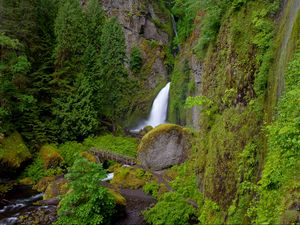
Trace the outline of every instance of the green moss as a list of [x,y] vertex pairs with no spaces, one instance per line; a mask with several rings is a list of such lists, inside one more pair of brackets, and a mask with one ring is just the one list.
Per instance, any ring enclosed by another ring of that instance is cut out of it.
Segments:
[[21,163],[22,163],[31,158],[32,156],[25,144],[21,136],[18,132],[15,132],[10,135],[2,140],[0,144],[0,159],[2,166],[6,165],[12,168],[16,168],[20,167]]
[[184,135],[188,135],[187,134],[186,130],[182,127],[174,124],[162,124],[149,131],[142,139],[138,148],[138,151],[142,151],[143,149],[147,149],[147,146],[152,143],[159,134],[164,133],[168,133],[174,131],[174,130]]
[[49,183],[45,191],[43,198],[45,200],[53,198],[58,197],[65,194],[69,191],[69,185],[67,180],[65,179],[57,179],[59,180],[55,180]]
[[74,142],[67,142],[58,146],[58,151],[63,158],[64,159],[64,163],[68,166],[71,167],[78,156],[78,155],[84,151],[88,150],[88,147],[83,145],[82,143]]
[[126,199],[118,192],[117,191],[112,189],[108,189],[108,192],[112,195],[115,200],[116,204],[120,206],[125,206],[126,204]]
[[124,155],[135,157],[137,152],[137,140],[133,138],[125,137],[120,137],[122,136],[117,137],[112,135],[103,135],[105,136],[101,136],[93,138],[92,137],[85,139],[84,143],[82,144],[85,146],[89,149],[93,147],[98,148],[102,150],[113,152]]
[[118,187],[124,188],[137,189],[142,187],[148,182],[152,179],[152,175],[150,173],[143,170],[130,167],[119,167],[114,170],[114,177],[110,184],[112,184]]
[[[274,63],[270,63],[272,67],[268,74],[269,79],[268,80],[269,87],[268,92],[268,98],[266,104],[266,118],[267,122],[271,122],[274,115],[276,105],[279,99],[280,93],[277,91],[281,88],[279,87],[284,81],[283,74],[288,62],[293,54],[296,47],[300,32],[300,24],[294,22],[291,35],[287,43],[287,45],[283,50],[281,46],[284,39],[287,31],[286,30],[289,25],[287,24],[288,20],[288,15],[292,9],[292,5],[295,1],[288,1],[285,9],[283,13],[277,33],[274,45],[273,53],[275,56],[273,62]],[[300,21],[300,11],[296,16],[295,21]]]
[[268,127],[268,150],[262,175],[259,185],[258,193],[260,198],[256,203],[257,205],[251,209],[257,217],[254,222],[257,224],[279,224],[281,220],[288,220],[290,224],[296,223],[297,219],[293,220],[294,216],[295,205],[299,204],[299,193],[300,185],[299,181],[300,167],[300,132],[299,127],[300,85],[300,43],[299,43],[293,58],[289,65],[285,74],[286,84],[286,89],[278,103],[278,115],[273,122]]
[[191,72],[190,74],[190,69],[187,60],[176,60],[175,65],[175,67],[172,73],[171,78],[172,83],[170,89],[170,100],[168,114],[168,118],[171,122],[180,124],[184,125],[187,123],[186,110],[183,106],[188,95],[191,93],[189,89],[189,83],[192,78],[190,78]]
[[42,147],[40,151],[40,156],[43,162],[45,170],[46,169],[55,168],[59,166],[63,160],[63,159],[59,153],[57,149],[50,145],[46,145]]

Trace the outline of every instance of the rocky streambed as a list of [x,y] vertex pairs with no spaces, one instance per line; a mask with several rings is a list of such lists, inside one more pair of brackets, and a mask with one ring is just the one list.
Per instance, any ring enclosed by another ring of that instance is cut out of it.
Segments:
[[0,225],[26,224],[52,224],[56,219],[56,207],[49,205],[37,205],[37,202],[42,199],[44,193],[39,193],[33,190],[32,190],[31,186],[15,186],[13,190],[9,192],[4,196],[0,200]]
[[[50,200],[44,201],[42,200],[43,194],[32,190],[31,186],[17,186],[6,195],[0,199],[0,225],[33,225],[37,224],[44,225],[53,224],[57,217],[56,212],[58,202]],[[123,212],[117,215],[113,219],[113,225],[147,225],[143,218],[142,212],[154,204],[156,200],[150,196],[145,194],[141,189],[136,190],[126,189],[119,190],[126,200],[126,207]],[[55,202],[55,204],[51,203]]]

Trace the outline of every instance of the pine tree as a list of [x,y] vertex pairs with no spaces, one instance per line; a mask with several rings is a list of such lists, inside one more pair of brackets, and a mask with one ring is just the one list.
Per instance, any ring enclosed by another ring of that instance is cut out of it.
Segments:
[[87,23],[85,18],[81,7],[78,0],[67,0],[63,1],[59,8],[57,17],[55,23],[55,32],[57,43],[55,50],[56,66],[60,68],[68,66],[72,66],[72,69],[76,68],[80,62],[82,56],[87,45]]
[[126,90],[126,83],[127,73],[124,64],[126,56],[125,53],[125,39],[124,34],[122,28],[114,17],[113,19],[108,19],[103,28],[103,31],[101,39],[101,50],[99,59],[97,63],[99,71],[99,80],[97,80],[97,84],[104,99],[104,103],[103,107],[104,109],[103,113],[105,117],[112,121],[113,129],[114,131],[117,120],[121,116],[124,105],[122,105],[122,98],[127,95]]
[[63,224],[61,225],[70,224],[79,224],[83,225],[88,224],[102,224],[107,225],[111,224],[112,215],[115,211],[115,202],[111,194],[103,187],[98,184],[100,180],[105,177],[105,172],[101,165],[90,162],[84,158],[78,158],[70,169],[66,177],[70,182],[71,192],[68,193],[62,198],[58,212],[59,219],[55,222],[56,225]]

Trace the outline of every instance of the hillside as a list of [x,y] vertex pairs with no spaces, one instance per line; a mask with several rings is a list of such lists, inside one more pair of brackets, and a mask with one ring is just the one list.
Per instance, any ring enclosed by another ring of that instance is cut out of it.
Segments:
[[[38,224],[97,224],[134,223],[132,219],[120,219],[126,210],[133,210],[140,223],[157,225],[224,224],[300,224],[300,0],[172,0],[168,1],[126,0],[1,0],[0,7],[0,194],[5,199],[22,184],[44,193],[44,201],[60,198],[60,205],[49,212],[39,208],[44,216],[37,215],[29,209],[23,222],[20,218],[11,224],[30,224],[32,218],[40,217]],[[166,121],[175,125],[146,126],[139,133],[131,130],[152,120],[149,115],[162,117],[162,112],[156,113],[152,107],[161,107],[165,101],[169,101]],[[123,159],[130,156],[131,167],[124,166],[113,157]],[[105,173],[113,173],[114,177],[104,185],[97,182],[106,177]],[[0,210],[3,204],[4,214],[0,211],[0,222],[7,217],[5,201],[0,201]],[[160,92],[170,81],[170,93]],[[93,154],[94,149],[100,155],[112,155],[104,159]],[[163,94],[165,100],[152,103]],[[141,208],[136,207],[141,199]]]

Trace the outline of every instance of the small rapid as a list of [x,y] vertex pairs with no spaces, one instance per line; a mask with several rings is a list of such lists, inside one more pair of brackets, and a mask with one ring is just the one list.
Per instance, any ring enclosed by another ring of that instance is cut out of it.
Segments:
[[135,128],[130,131],[133,132],[138,132],[144,128],[146,126],[150,126],[155,127],[161,124],[162,124],[166,123],[168,107],[169,97],[170,85],[170,81],[159,93],[156,97],[152,105],[152,107],[149,118],[145,121],[143,121]]
[[43,193],[39,193],[31,196],[26,197],[28,198],[16,199],[2,200],[2,207],[0,207],[0,225],[12,225],[17,223],[18,221],[18,217],[24,212],[25,212],[34,205],[33,203],[37,201],[42,199]]

